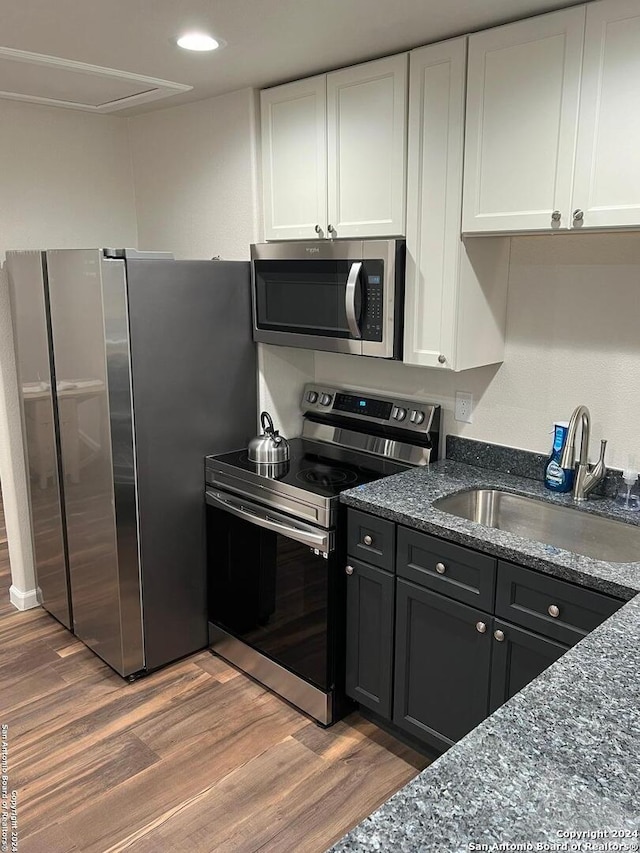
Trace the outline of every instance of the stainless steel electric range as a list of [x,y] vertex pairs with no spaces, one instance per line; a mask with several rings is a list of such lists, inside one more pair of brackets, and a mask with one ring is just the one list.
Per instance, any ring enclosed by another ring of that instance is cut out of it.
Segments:
[[441,407],[430,403],[314,384],[305,387],[302,401],[303,435],[290,441],[290,461],[271,465],[251,462],[246,449],[206,458],[207,541],[209,637],[212,650],[326,726],[337,720],[347,706],[344,693],[345,573],[345,508],[339,504],[339,492],[438,459]]

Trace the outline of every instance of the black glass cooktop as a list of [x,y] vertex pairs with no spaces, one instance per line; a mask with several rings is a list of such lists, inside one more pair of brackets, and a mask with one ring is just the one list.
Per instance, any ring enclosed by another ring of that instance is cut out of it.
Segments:
[[249,461],[247,449],[214,456],[216,460],[239,469],[285,483],[325,497],[332,497],[345,490],[380,478],[383,474],[358,465],[332,459],[318,450],[318,446],[299,438],[289,440],[290,450],[290,461],[277,466],[267,466]]

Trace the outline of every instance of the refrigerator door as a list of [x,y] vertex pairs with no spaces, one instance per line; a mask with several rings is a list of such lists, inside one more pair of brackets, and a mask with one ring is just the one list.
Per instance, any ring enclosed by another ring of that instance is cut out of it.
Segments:
[[[249,262],[127,260],[128,293],[137,465],[146,662],[151,669],[207,646],[205,506],[203,496],[205,455],[246,447],[249,439],[255,434],[257,417],[256,350],[252,337],[250,298],[250,271]],[[116,262],[105,260],[103,266]]]
[[7,265],[10,289],[19,390],[22,406],[22,419],[27,468],[29,476],[29,493],[36,574],[39,602],[68,629],[72,624],[67,565],[65,549],[63,507],[58,462],[58,427],[54,399],[49,340],[48,301],[43,268],[44,257],[41,252],[7,252]]
[[133,466],[133,440],[124,261],[116,262],[115,274],[103,280],[100,250],[63,250],[46,252],[50,301],[52,338],[60,428],[62,464],[74,630],[78,637],[123,676],[144,668]]

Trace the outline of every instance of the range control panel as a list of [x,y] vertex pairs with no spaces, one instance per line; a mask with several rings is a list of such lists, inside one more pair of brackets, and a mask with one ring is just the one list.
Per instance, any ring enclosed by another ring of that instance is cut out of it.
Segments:
[[422,401],[412,401],[389,398],[374,393],[309,384],[305,388],[301,405],[303,412],[314,412],[324,414],[333,413],[399,428],[419,431],[424,433],[429,432],[432,427],[438,428],[440,405]]

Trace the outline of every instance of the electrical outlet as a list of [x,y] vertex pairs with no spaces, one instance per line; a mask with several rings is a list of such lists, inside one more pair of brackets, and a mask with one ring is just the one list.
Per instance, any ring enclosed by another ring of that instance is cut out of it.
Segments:
[[473,419],[473,395],[470,393],[457,391],[455,394],[455,410],[454,417],[457,422],[472,423]]

